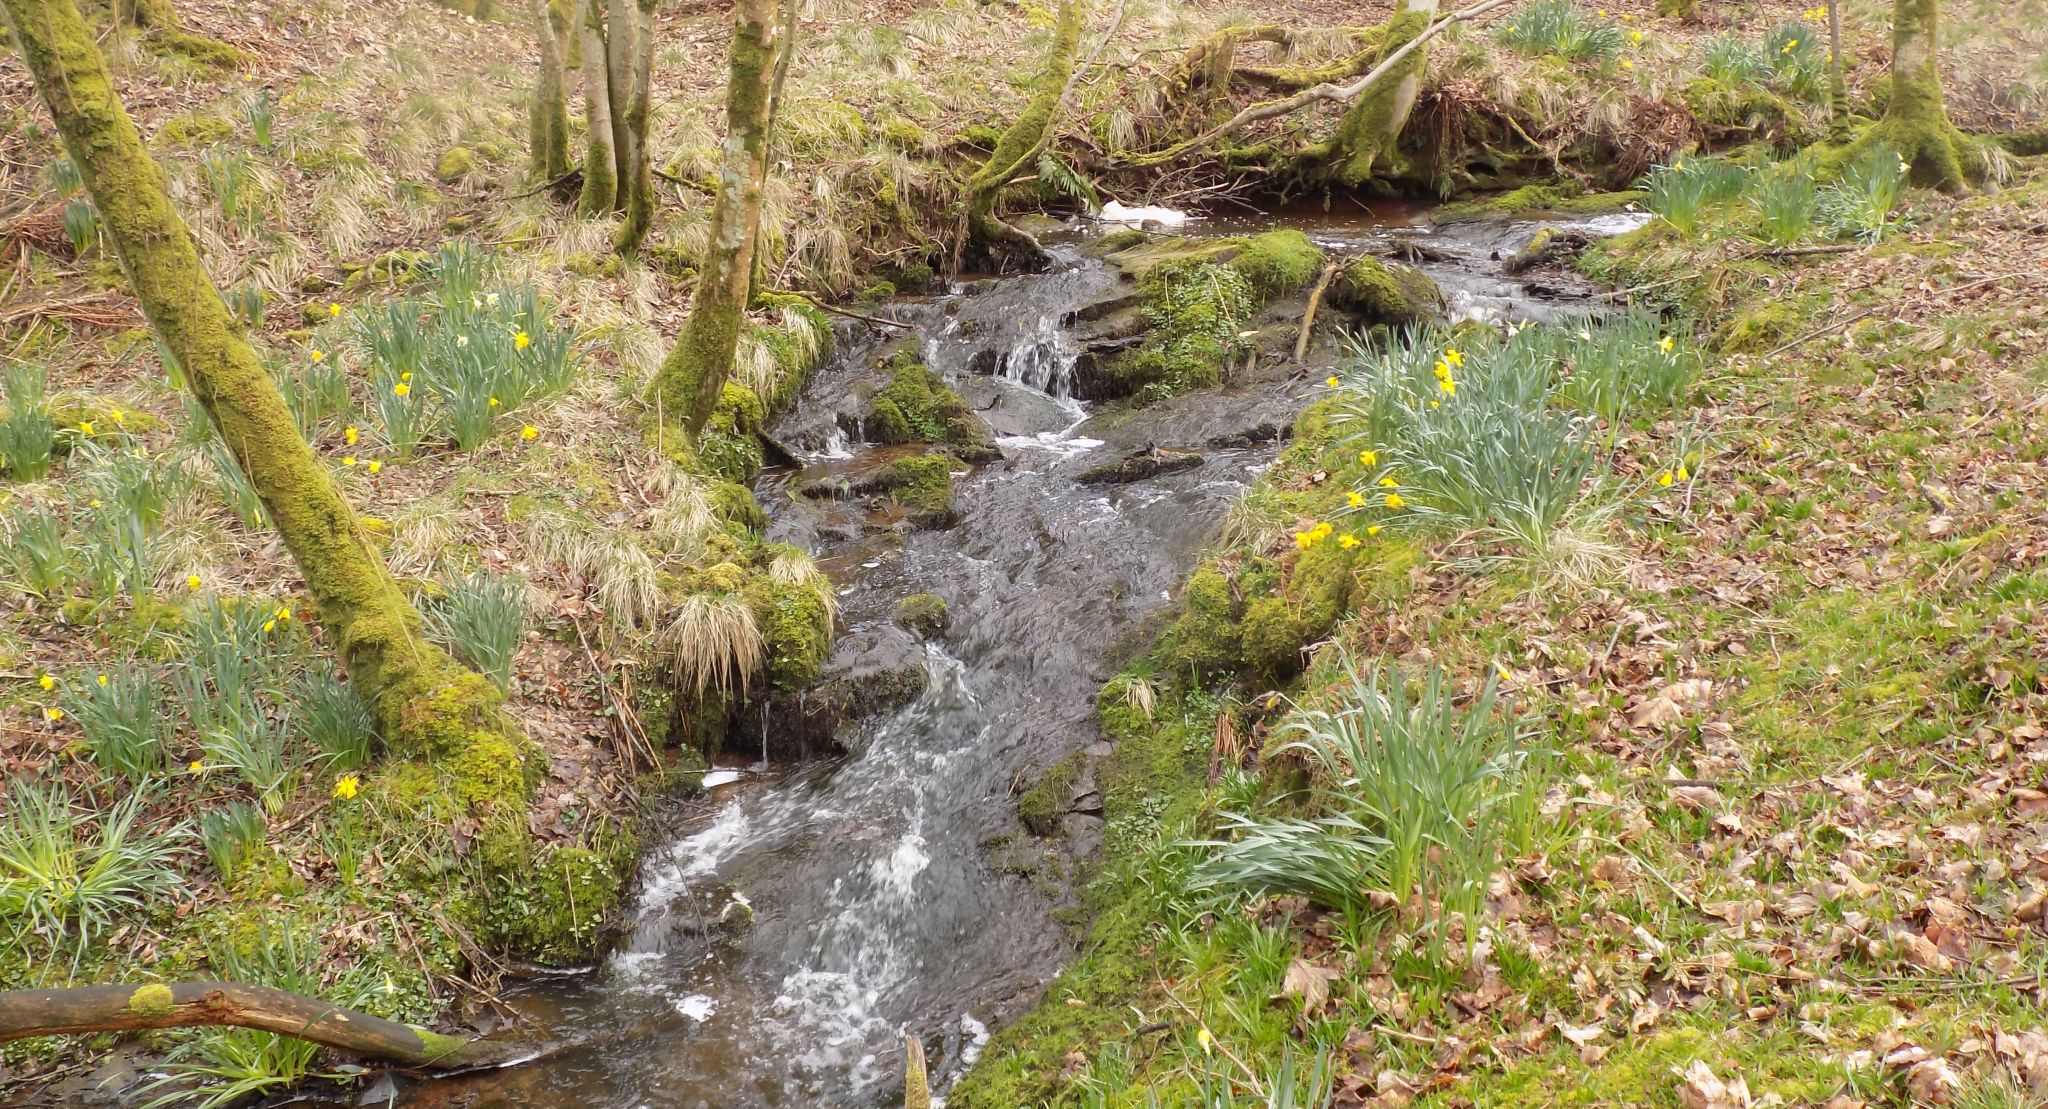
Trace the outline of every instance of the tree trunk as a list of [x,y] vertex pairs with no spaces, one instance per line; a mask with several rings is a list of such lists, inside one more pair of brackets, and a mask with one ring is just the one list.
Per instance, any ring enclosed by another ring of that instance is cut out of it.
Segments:
[[1025,170],[1049,145],[1057,125],[1059,110],[1071,82],[1085,15],[1082,0],[1062,0],[1052,43],[1043,66],[1034,80],[1031,100],[1001,136],[986,163],[965,183],[963,233],[956,247],[956,268],[968,247],[987,251],[998,269],[1018,263],[1036,265],[1045,257],[1037,241],[996,217],[995,210],[1001,188]]
[[[1427,47],[1414,48],[1349,107],[1339,125],[1330,150],[1334,178],[1341,184],[1355,188],[1370,179],[1377,163],[1394,148],[1417,99],[1426,66]],[[1437,0],[1409,0],[1388,20],[1379,56],[1387,57],[1422,34],[1436,18]]]
[[605,81],[613,130],[616,186],[615,210],[623,211],[627,206],[636,170],[638,136],[633,131],[631,118],[635,96],[634,72],[637,64],[639,29],[634,0],[607,0],[605,19]]
[[707,421],[730,374],[749,296],[767,167],[773,75],[779,50],[793,48],[776,29],[777,0],[735,0],[735,20],[730,49],[727,97],[728,131],[712,215],[711,239],[702,263],[690,313],[675,346],[654,379],[656,399],[665,420],[678,421],[692,441]]
[[1955,193],[1968,188],[1961,154],[1968,143],[1946,114],[1939,70],[1939,0],[1894,0],[1893,54],[1889,102],[1885,116],[1860,142],[1885,142],[1910,164],[1913,183]]
[[421,1068],[453,1068],[503,1063],[533,1050],[529,1045],[468,1039],[380,1018],[312,998],[258,985],[202,981],[175,984],[109,985],[0,993],[0,1042],[45,1035],[130,1031],[178,1027],[232,1025],[287,1035],[359,1055]]
[[547,0],[530,0],[539,48],[540,64],[529,115],[531,174],[536,181],[550,181],[568,172],[568,124],[566,102],[566,72],[560,33]]
[[91,33],[69,0],[0,0],[25,61],[97,209],[134,294],[162,344],[183,368],[184,377],[270,515],[316,603],[324,629],[390,747],[436,765],[473,768],[464,803],[511,802],[496,817],[525,837],[524,803],[530,792],[520,769],[528,744],[504,718],[496,687],[420,635],[420,621],[326,469],[303,439],[278,388],[230,315],[203,266],[189,230],[165,194],[163,177],[117,97]]
[[633,145],[629,177],[622,179],[625,219],[615,239],[615,247],[624,254],[638,251],[650,228],[656,203],[650,148],[647,137],[651,116],[653,67],[655,48],[656,0],[638,0],[637,48],[631,77],[632,93],[625,130]]
[[582,52],[586,130],[582,188],[578,203],[578,212],[585,217],[608,217],[615,209],[619,187],[608,81],[607,56],[602,11],[597,0],[580,0],[576,19]]

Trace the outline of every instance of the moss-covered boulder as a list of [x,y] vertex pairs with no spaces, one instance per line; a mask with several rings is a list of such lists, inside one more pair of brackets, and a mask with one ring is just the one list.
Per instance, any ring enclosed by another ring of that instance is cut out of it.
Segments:
[[1363,323],[1396,326],[1411,326],[1440,318],[1446,310],[1446,302],[1441,290],[1433,280],[1416,268],[1400,263],[1390,263],[1371,256],[1362,256],[1348,263],[1332,283],[1327,295],[1332,306],[1351,315]]
[[1061,817],[1070,810],[1073,791],[1082,778],[1085,770],[1084,756],[1077,752],[1055,763],[1028,789],[1018,797],[1019,819],[1032,834],[1042,837],[1049,837],[1059,833]]
[[1323,262],[1323,251],[1297,229],[1278,229],[1251,237],[1230,264],[1250,282],[1253,287],[1268,299],[1289,295],[1307,286],[1317,275]]
[[444,152],[437,163],[436,172],[438,179],[444,183],[456,183],[468,177],[475,172],[477,163],[474,153],[468,148],[461,146],[454,146]]
[[960,460],[976,464],[998,460],[1001,456],[986,425],[974,413],[965,400],[910,351],[899,351],[886,362],[892,373],[889,384],[872,398],[859,428],[869,441],[883,443],[932,443],[946,445]]
[[1168,368],[1165,355],[1160,350],[1120,345],[1114,349],[1084,351],[1075,363],[1071,385],[1073,395],[1082,400],[1094,402],[1117,400],[1136,395],[1167,380]]
[[943,451],[889,462],[854,487],[858,493],[879,498],[900,511],[914,527],[947,528],[954,522],[952,472],[956,461]]
[[895,605],[894,617],[898,623],[923,638],[934,638],[944,631],[950,622],[950,612],[947,601],[933,594],[921,593],[904,597]]

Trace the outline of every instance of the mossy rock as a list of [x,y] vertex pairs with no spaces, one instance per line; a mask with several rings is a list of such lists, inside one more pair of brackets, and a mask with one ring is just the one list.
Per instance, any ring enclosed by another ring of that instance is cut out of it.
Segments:
[[155,145],[161,148],[172,149],[205,146],[225,140],[234,134],[234,125],[228,120],[212,112],[197,111],[180,114],[167,120],[156,133]]
[[889,462],[856,487],[859,493],[880,496],[901,509],[913,525],[920,527],[948,527],[954,521],[952,471],[956,461],[944,453],[935,453]]
[[923,127],[909,120],[893,116],[881,125],[880,136],[885,143],[899,150],[912,153],[923,152],[933,144],[933,136]]
[[160,56],[175,56],[201,66],[219,70],[231,70],[241,65],[244,60],[242,53],[230,44],[176,27],[152,29],[143,41],[149,49]]
[[602,851],[572,844],[536,850],[531,847],[481,841],[484,850],[502,856],[485,860],[496,877],[480,912],[485,938],[510,949],[527,952],[545,963],[566,964],[583,961],[599,950],[605,916],[617,903],[631,857],[631,845]]
[[766,675],[772,687],[787,691],[802,690],[817,681],[832,645],[832,616],[827,599],[811,586],[780,582],[758,574],[743,587],[763,638],[767,660]]
[[867,440],[886,444],[923,442],[947,445],[961,460],[977,464],[996,460],[1000,455],[988,430],[965,400],[910,352],[899,352],[888,360],[893,369],[890,384],[873,398],[861,426]]
[[436,176],[441,182],[452,184],[463,180],[475,172],[477,165],[476,157],[468,147],[454,146],[444,152],[437,163]]
[[921,593],[908,596],[900,600],[895,607],[894,616],[897,622],[923,638],[935,638],[947,628],[950,622],[950,612],[947,601],[933,594]]
[[1414,267],[1399,263],[1388,263],[1370,256],[1362,256],[1350,262],[1332,283],[1328,295],[1332,306],[1370,324],[1412,326],[1440,318],[1446,310],[1446,302],[1442,292],[1433,280]]
[[1095,402],[1116,400],[1137,395],[1166,381],[1170,373],[1165,354],[1157,349],[1137,347],[1107,353],[1085,352],[1075,363],[1072,385],[1073,393],[1078,399]]
[[1197,266],[1204,263],[1228,264],[1235,261],[1251,240],[1240,237],[1216,238],[1195,238],[1183,236],[1146,236],[1141,240],[1104,252],[1104,258],[1129,279],[1142,282],[1163,268]]
[[1179,671],[1193,671],[1210,675],[1234,673],[1240,668],[1243,648],[1239,620],[1243,610],[1229,578],[1212,563],[1199,568],[1187,583],[1179,613],[1160,640],[1159,655]]
[[1269,299],[1294,293],[1309,284],[1316,276],[1323,262],[1323,251],[1297,229],[1279,229],[1252,236],[1231,263],[1261,294]]
[[1033,835],[1044,837],[1056,835],[1060,829],[1060,819],[1068,810],[1068,803],[1074,786],[1078,783],[1085,768],[1084,757],[1078,751],[1054,764],[1028,789],[1018,797],[1018,813],[1020,820]]

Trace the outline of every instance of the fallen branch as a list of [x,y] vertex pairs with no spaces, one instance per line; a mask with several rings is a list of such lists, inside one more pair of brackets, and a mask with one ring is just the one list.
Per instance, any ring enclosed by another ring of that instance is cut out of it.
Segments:
[[1783,344],[1764,355],[1763,359],[1768,360],[1805,343],[1840,329],[1875,314],[1877,309],[1867,309],[1840,321],[1814,329]]
[[1751,253],[1750,258],[1789,258],[1846,253],[1864,249],[1864,244],[1832,244],[1817,246],[1769,249]]
[[911,330],[913,325],[889,319],[863,314],[829,304],[808,293],[796,291],[790,293],[777,295],[794,295],[802,298],[824,311],[875,325]]
[[1148,166],[1174,161],[1254,122],[1281,117],[1317,101],[1345,104],[1355,99],[1430,39],[1456,23],[1470,20],[1511,3],[1515,0],[1483,0],[1483,2],[1442,17],[1393,52],[1371,71],[1349,83],[1327,83],[1316,85],[1293,96],[1249,106],[1211,130],[1165,150],[1123,159],[1123,165]]
[[1320,303],[1335,274],[1342,268],[1342,260],[1333,260],[1326,265],[1308,300],[1302,319],[1293,358],[1297,364],[1304,360],[1310,341],[1314,320]]
[[168,984],[107,985],[0,993],[0,1042],[38,1036],[223,1025],[256,1029],[290,1036],[360,1055],[420,1068],[446,1069],[504,1065],[536,1056],[532,1044],[464,1038],[380,1018],[313,998],[259,985],[209,981]]
[[504,200],[512,200],[526,198],[547,190],[561,186],[572,180],[580,179],[582,172],[581,168],[575,168],[553,178],[542,182],[527,190],[506,196]]

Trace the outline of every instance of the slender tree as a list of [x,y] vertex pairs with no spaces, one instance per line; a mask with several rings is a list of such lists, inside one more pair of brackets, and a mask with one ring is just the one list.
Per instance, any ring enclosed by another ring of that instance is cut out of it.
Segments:
[[1051,46],[1032,86],[1032,95],[1024,110],[1007,126],[987,160],[969,179],[964,188],[961,233],[956,240],[955,267],[968,247],[990,251],[1000,267],[1007,264],[1036,262],[1044,254],[1035,239],[1003,222],[994,212],[1001,188],[1034,164],[1049,146],[1057,128],[1059,112],[1072,82],[1085,13],[1082,0],[1062,0]]
[[481,762],[497,796],[526,797],[519,767],[527,743],[504,717],[497,688],[421,635],[419,620],[328,472],[296,429],[290,409],[208,278],[189,230],[165,194],[163,172],[150,157],[113,87],[91,32],[69,0],[0,0],[19,50],[84,181],[135,296],[159,339],[180,364],[187,382],[273,520],[317,605],[322,624],[389,744],[409,756]]
[[534,180],[549,181],[569,172],[566,88],[566,68],[562,36],[564,31],[549,0],[530,0],[531,16],[535,26],[539,50],[539,67],[529,114],[531,171]]
[[577,31],[581,45],[586,127],[582,188],[577,210],[586,217],[603,217],[615,211],[619,187],[615,135],[609,87],[605,30],[600,0],[579,0],[576,18]]
[[1353,188],[1369,180],[1376,165],[1395,145],[1416,103],[1427,64],[1426,44],[1416,42],[1437,17],[1437,0],[1405,0],[1384,26],[1379,58],[1387,58],[1411,43],[1417,43],[1347,108],[1332,142],[1331,159],[1336,181]]
[[750,292],[767,167],[773,85],[778,50],[790,50],[794,43],[777,32],[777,0],[735,0],[727,92],[728,132],[712,214],[711,235],[688,318],[677,341],[654,380],[654,392],[664,420],[676,422],[693,440],[709,417],[731,372]]
[[652,112],[652,85],[655,39],[656,0],[638,0],[635,56],[629,79],[632,91],[621,135],[630,142],[631,157],[623,159],[627,173],[620,181],[625,218],[615,239],[615,245],[623,254],[637,251],[650,228],[656,203],[648,130]]

